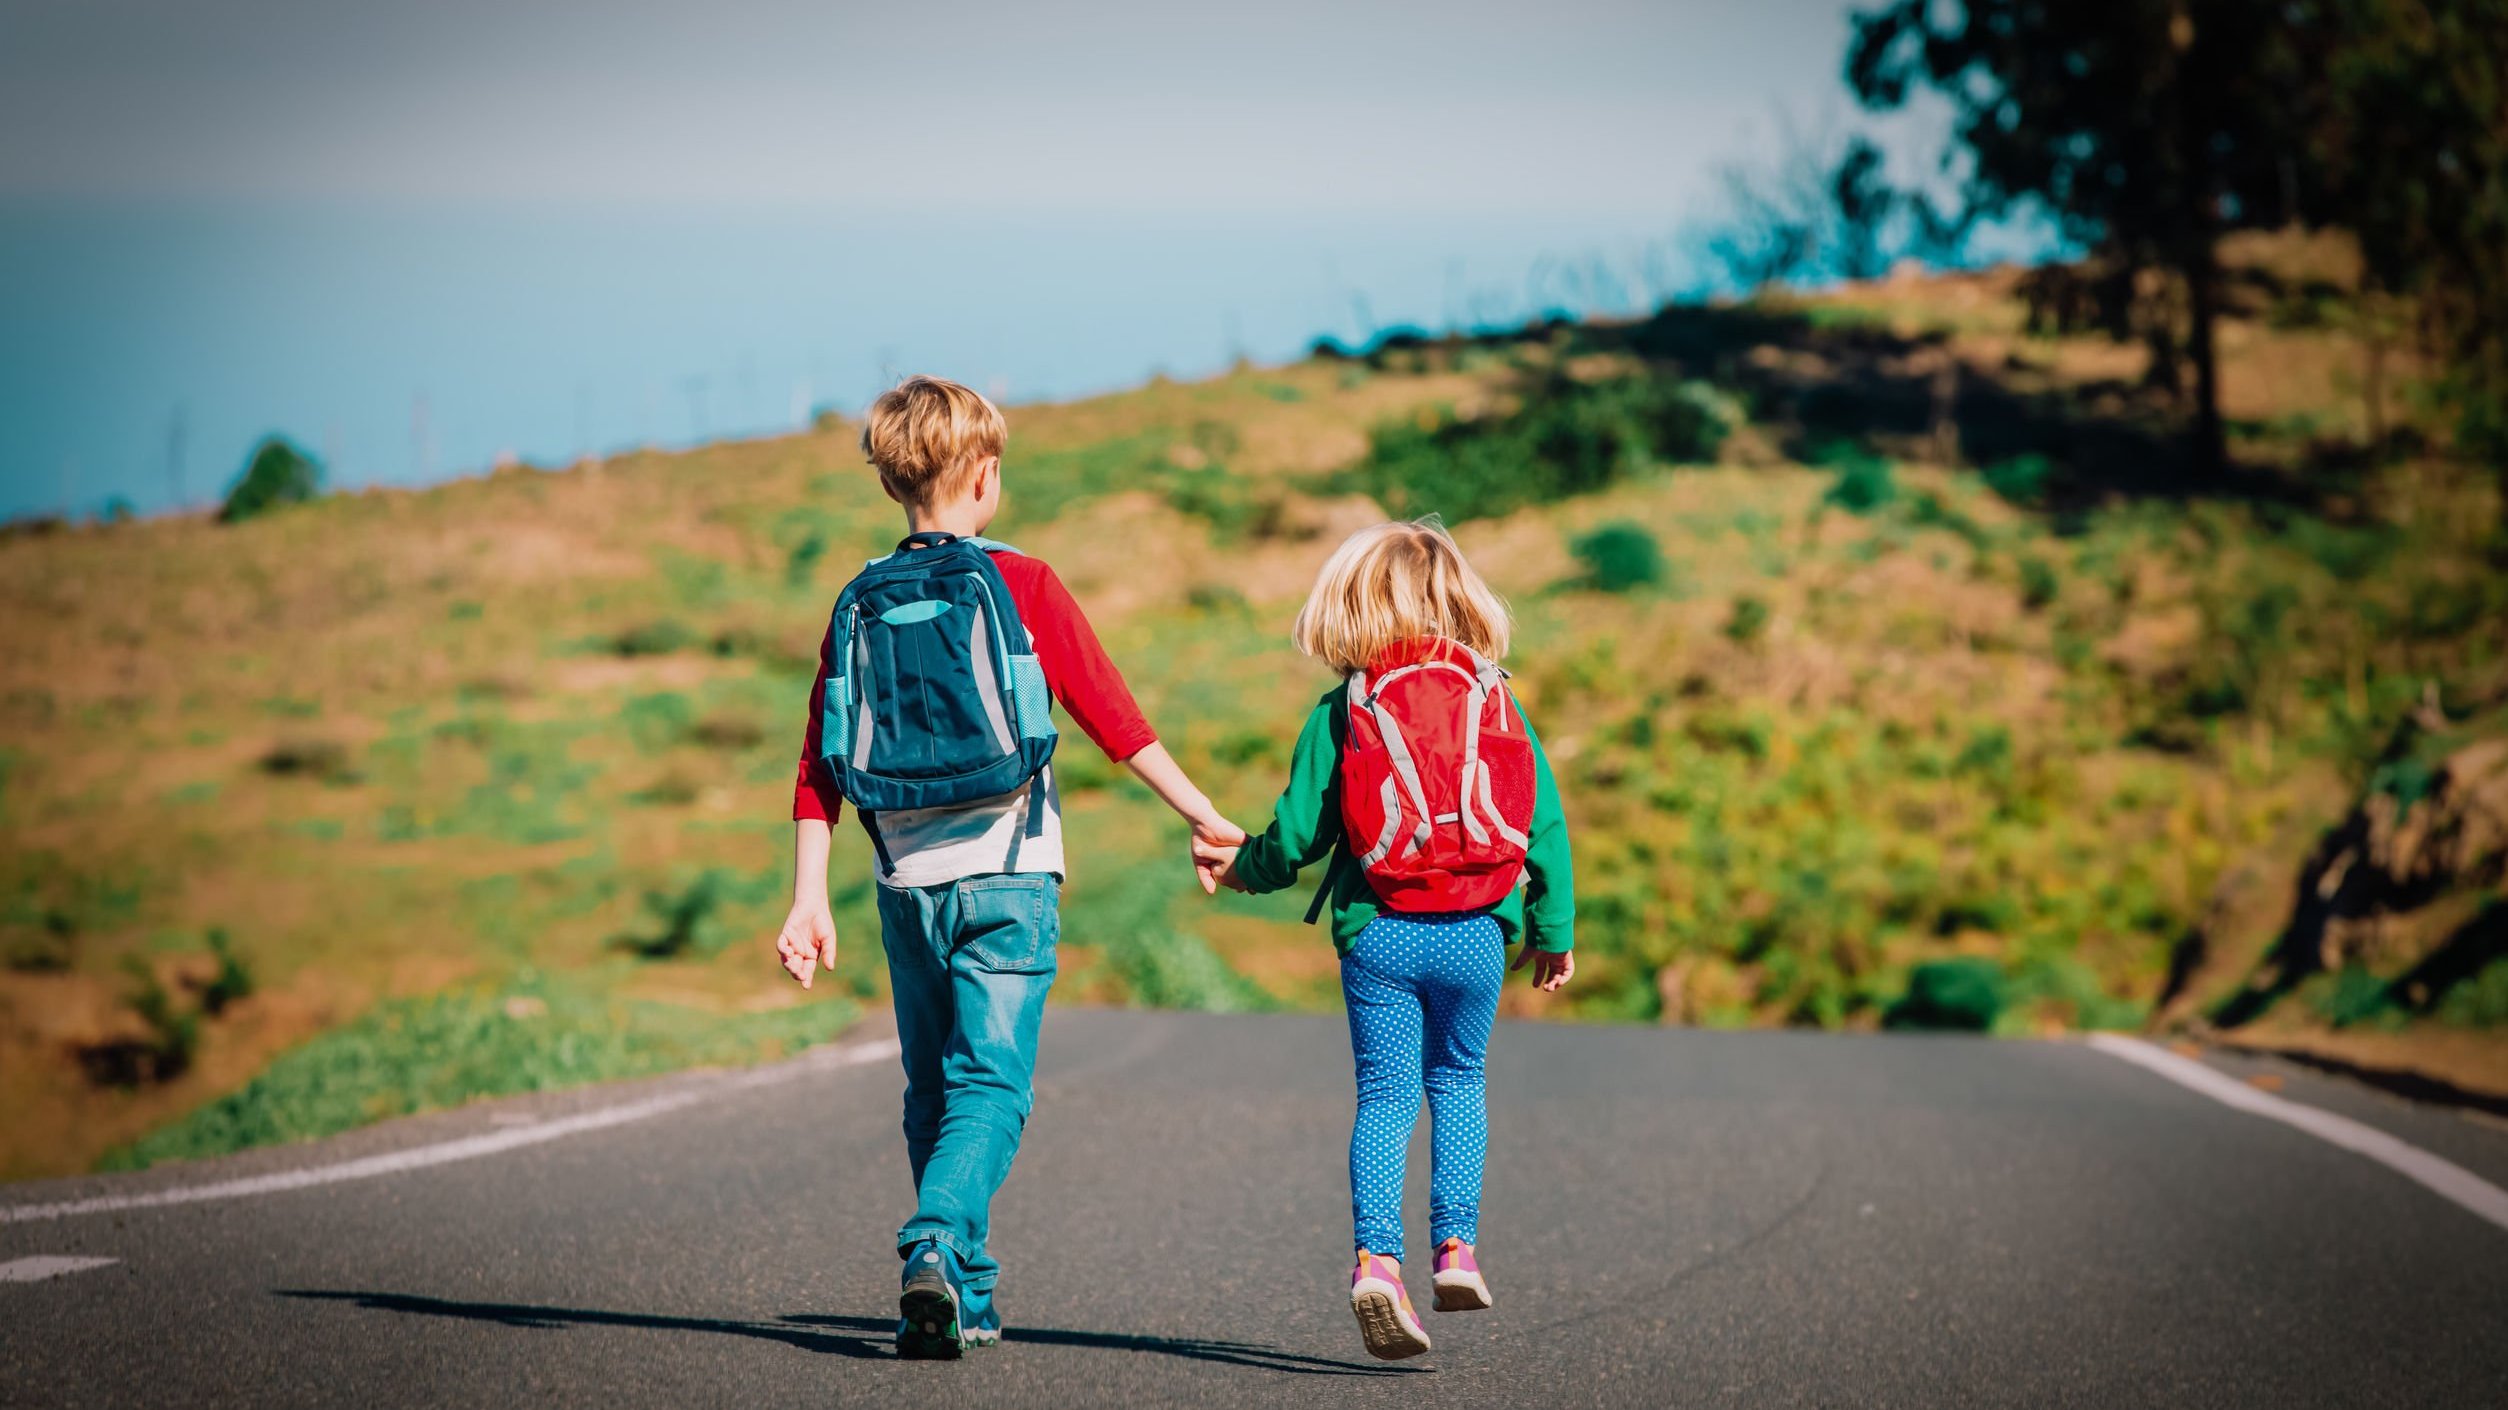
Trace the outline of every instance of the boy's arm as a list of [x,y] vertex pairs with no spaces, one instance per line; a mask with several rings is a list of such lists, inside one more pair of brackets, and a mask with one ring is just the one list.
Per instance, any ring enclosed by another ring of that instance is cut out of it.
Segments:
[[832,824],[841,816],[841,797],[817,765],[822,745],[822,718],[819,706],[828,677],[827,660],[832,644],[832,623],[819,651],[819,666],[807,699],[805,733],[796,773],[792,816],[795,821],[812,820]]
[[1194,828],[1195,839],[1216,845],[1234,845],[1244,834],[1224,818],[1163,747],[1075,599],[1047,563],[1022,556],[1002,555],[996,559],[1027,627],[1050,692],[1081,730],[1113,761],[1124,764]]
[[1243,833],[1225,821],[1204,793],[1191,781],[1161,743],[1154,740],[1124,761],[1127,767],[1176,812],[1193,824],[1196,837],[1220,845],[1234,845],[1243,841]]
[[1158,739],[1075,599],[1047,563],[1020,555],[1002,554],[995,557],[1031,638],[1051,696],[1111,762],[1127,763]]
[[1328,694],[1310,711],[1294,750],[1289,780],[1276,805],[1274,821],[1263,833],[1249,840],[1235,858],[1235,877],[1249,892],[1260,894],[1293,886],[1301,869],[1327,856],[1341,837],[1341,814],[1338,796],[1340,750],[1334,727],[1345,688]]
[[821,718],[819,702],[827,680],[826,662],[832,639],[832,623],[828,639],[822,642],[819,667],[808,698],[804,740],[797,768],[792,815],[796,825],[792,906],[775,942],[779,961],[807,990],[820,962],[834,970],[838,939],[828,901],[827,876],[832,824],[841,812],[841,798],[816,764],[821,751]]
[[838,942],[827,893],[827,874],[831,835],[830,826],[824,819],[801,819],[796,822],[793,904],[776,940],[779,961],[805,989],[810,988],[818,964],[823,962],[831,971],[835,968]]
[[1562,954],[1573,950],[1575,902],[1571,850],[1561,797],[1545,752],[1530,722],[1525,720],[1526,733],[1533,746],[1536,774],[1535,803],[1527,853],[1526,914],[1526,949]]

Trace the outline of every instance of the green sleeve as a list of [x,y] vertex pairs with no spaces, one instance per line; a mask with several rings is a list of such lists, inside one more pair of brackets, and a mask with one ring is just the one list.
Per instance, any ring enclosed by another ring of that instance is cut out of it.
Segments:
[[1540,739],[1527,719],[1525,729],[1533,747],[1536,769],[1535,804],[1527,851],[1526,936],[1533,948],[1553,952],[1569,952],[1574,944],[1574,885],[1570,843],[1559,791]]
[[1339,766],[1338,715],[1346,684],[1327,693],[1310,712],[1295,747],[1288,782],[1276,805],[1274,820],[1264,832],[1248,841],[1236,860],[1237,876],[1256,895],[1281,890],[1295,884],[1300,869],[1325,858],[1342,836],[1338,791]]

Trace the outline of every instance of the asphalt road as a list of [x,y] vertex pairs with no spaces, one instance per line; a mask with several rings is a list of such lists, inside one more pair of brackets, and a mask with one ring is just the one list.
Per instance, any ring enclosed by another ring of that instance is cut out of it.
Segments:
[[[961,1364],[895,1361],[892,1232],[908,1205],[893,1062],[807,1063],[744,1080],[708,1075],[470,1108],[302,1147],[129,1176],[0,1188],[0,1206],[155,1191],[517,1132],[627,1102],[660,1102],[659,1114],[423,1169],[215,1201],[0,1222],[0,1265],[43,1255],[116,1261],[0,1288],[0,1402],[39,1405],[1084,1405],[1088,1404],[2497,1406],[2508,1403],[2508,1232],[2355,1153],[2220,1103],[2080,1044],[1502,1025],[1492,1047],[1492,1148],[1481,1246],[1497,1309],[1427,1316],[1437,1350],[1392,1367],[1366,1358],[1346,1306],[1348,1054],[1338,1018],[1053,1012],[1037,1116],[995,1215],[1007,1341]],[[2508,1183],[2508,1129],[2292,1073],[2282,1095],[2346,1111],[2496,1182]],[[1414,1153],[1412,1235],[1423,1236],[1424,1148]]]

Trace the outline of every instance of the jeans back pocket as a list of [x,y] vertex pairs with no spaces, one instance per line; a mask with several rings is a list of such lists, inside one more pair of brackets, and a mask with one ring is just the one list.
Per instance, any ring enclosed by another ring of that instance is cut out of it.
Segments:
[[1044,974],[1054,970],[1059,933],[1059,882],[1046,874],[1016,874],[972,879],[958,883],[958,941],[984,968],[1003,973]]

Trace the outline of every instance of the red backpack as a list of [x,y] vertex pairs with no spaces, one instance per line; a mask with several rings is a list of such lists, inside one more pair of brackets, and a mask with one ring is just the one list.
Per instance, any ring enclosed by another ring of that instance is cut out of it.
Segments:
[[1433,913],[1484,909],[1504,898],[1522,878],[1535,799],[1535,765],[1531,742],[1498,665],[1450,639],[1424,638],[1391,647],[1348,682],[1348,722],[1340,763],[1341,806],[1347,846],[1385,907],[1396,912]]

